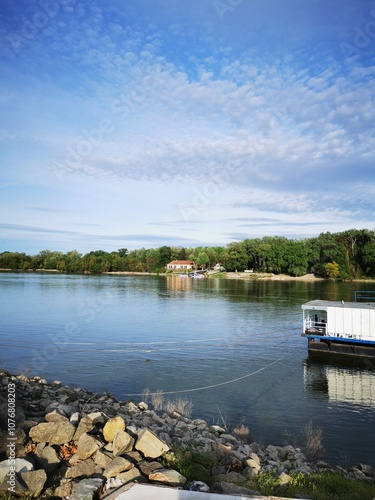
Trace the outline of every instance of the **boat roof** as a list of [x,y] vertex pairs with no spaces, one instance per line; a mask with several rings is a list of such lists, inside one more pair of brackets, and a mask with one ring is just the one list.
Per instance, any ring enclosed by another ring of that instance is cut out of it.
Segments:
[[302,309],[325,309],[329,307],[354,308],[359,309],[375,309],[375,302],[350,302],[338,301],[318,300],[314,300],[306,303],[302,305]]

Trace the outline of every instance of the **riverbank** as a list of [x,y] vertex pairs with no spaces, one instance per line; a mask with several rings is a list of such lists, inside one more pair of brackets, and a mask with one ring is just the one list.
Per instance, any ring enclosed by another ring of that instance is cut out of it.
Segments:
[[249,429],[242,425],[230,432],[224,425],[210,425],[202,419],[192,419],[184,413],[187,406],[184,400],[171,402],[162,410],[155,410],[162,402],[153,397],[153,404],[146,401],[118,401],[108,393],[97,394],[63,385],[60,381],[49,383],[42,378],[0,372],[0,459],[0,495],[12,492],[21,496],[31,495],[40,498],[67,499],[73,500],[107,498],[114,492],[119,493],[140,482],[177,488],[220,493],[250,495],[265,493],[253,487],[263,486],[259,478],[271,477],[280,495],[295,483],[294,477],[312,477],[317,474],[338,474],[346,481],[351,481],[374,488],[371,494],[375,496],[374,469],[362,464],[345,469],[325,463],[319,459],[319,435],[310,427],[310,440],[305,449],[290,446],[262,446],[252,441]]

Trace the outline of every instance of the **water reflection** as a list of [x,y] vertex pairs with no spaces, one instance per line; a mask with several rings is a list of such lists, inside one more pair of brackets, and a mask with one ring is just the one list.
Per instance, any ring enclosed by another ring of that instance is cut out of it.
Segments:
[[313,363],[306,361],[304,368],[304,384],[307,391],[320,396],[326,396],[329,402],[348,403],[352,405],[359,405],[367,407],[375,407],[375,371],[363,370]]

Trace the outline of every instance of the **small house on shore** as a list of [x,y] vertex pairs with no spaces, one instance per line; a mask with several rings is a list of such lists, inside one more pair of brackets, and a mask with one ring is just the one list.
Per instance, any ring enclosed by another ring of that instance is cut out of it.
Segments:
[[193,269],[194,265],[194,262],[190,260],[174,260],[167,264],[167,269],[170,270],[182,271],[186,270]]

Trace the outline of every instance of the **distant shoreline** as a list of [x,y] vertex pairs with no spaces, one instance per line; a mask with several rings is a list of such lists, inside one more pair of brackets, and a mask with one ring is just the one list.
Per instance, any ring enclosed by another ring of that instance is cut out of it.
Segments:
[[[308,282],[329,281],[328,278],[317,277],[311,273],[301,276],[296,277],[283,274],[262,273],[228,272],[224,272],[222,273],[216,273],[209,275],[209,279],[217,278],[220,279],[237,279],[251,281],[295,281]],[[31,273],[54,273],[52,274],[70,275],[74,274],[79,275],[88,275],[97,276],[101,275],[118,276],[161,276],[178,277],[177,273],[172,274],[163,272],[158,273],[154,272],[117,271],[110,271],[96,274],[92,273],[65,273],[55,269],[19,270],[0,268],[0,272]],[[370,283],[375,283],[375,278],[357,278],[359,279],[343,280],[344,281]]]

